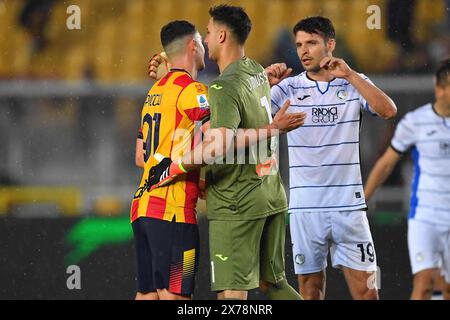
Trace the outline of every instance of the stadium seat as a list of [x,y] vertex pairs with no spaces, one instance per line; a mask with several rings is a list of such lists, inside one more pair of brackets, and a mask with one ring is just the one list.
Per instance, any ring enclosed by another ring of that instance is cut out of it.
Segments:
[[70,187],[46,187],[42,186],[30,187],[24,187],[4,187],[0,188],[0,214],[6,214],[13,207],[20,204],[29,203],[53,203],[57,204],[64,215],[71,216],[80,214],[81,208],[81,192],[78,188]]
[[[9,31],[0,34],[0,76],[17,76],[59,77],[63,79],[82,79],[86,66],[92,65],[98,79],[104,81],[143,81],[146,77],[145,67],[148,59],[153,53],[161,50],[159,31],[162,25],[173,19],[186,19],[192,21],[203,35],[209,18],[207,11],[210,6],[221,3],[215,0],[167,0],[159,2],[157,6],[149,6],[146,0],[123,1],[117,0],[78,0],[77,4],[81,9],[82,30],[70,31],[66,29],[67,5],[63,2],[55,2],[46,28],[49,40],[48,47],[34,56],[31,51],[31,38],[23,27],[18,24],[18,17],[24,2],[18,1],[0,2],[0,29]],[[357,0],[304,0],[300,1],[284,0],[266,1],[263,6],[259,0],[236,0],[229,3],[245,7],[253,22],[253,29],[247,44],[247,54],[264,64],[270,59],[273,45],[279,32],[283,28],[291,29],[298,20],[311,15],[323,15],[331,18],[335,25],[338,35],[356,58],[358,64],[367,72],[384,71],[398,53],[398,45],[387,40],[386,10],[387,0],[374,0],[370,2],[381,7],[382,30],[370,30],[366,27],[368,2]],[[434,27],[444,20],[446,15],[444,0],[434,0],[432,6],[428,0],[417,0],[414,17],[414,37],[420,44],[430,38]],[[373,56],[377,56],[377,61],[373,64]]]

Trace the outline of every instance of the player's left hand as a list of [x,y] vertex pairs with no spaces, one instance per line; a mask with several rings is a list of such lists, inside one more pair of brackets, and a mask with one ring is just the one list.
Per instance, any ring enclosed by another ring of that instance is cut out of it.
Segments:
[[272,64],[265,69],[266,73],[268,77],[269,83],[271,87],[277,84],[286,78],[292,73],[293,69],[291,68],[287,68],[286,64],[284,63],[274,63],[276,64]]
[[304,124],[307,114],[304,112],[288,113],[287,110],[290,105],[290,100],[286,100],[284,104],[276,114],[271,123],[270,126],[280,131],[280,133],[286,133],[292,130],[296,129]]
[[352,72],[352,70],[343,59],[341,59],[333,57],[326,57],[321,60],[320,64],[320,68],[322,68],[326,70],[333,76],[339,78],[346,78],[350,76]]
[[161,160],[158,164],[150,169],[149,174],[148,184],[147,189],[150,191],[158,187],[164,186],[170,184],[177,176],[186,172],[181,169],[179,163],[174,163],[171,159],[166,157]]

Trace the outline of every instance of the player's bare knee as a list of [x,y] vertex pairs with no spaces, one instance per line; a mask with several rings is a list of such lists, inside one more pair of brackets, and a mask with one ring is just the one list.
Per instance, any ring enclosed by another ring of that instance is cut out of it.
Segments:
[[367,296],[366,294],[366,299],[364,300],[379,300],[379,296],[378,289],[370,289],[368,292]]
[[305,300],[319,300],[324,299],[324,285],[323,278],[318,274],[316,275],[301,275],[298,277],[299,281],[299,291],[302,296]]
[[324,299],[324,295],[321,290],[320,288],[312,287],[300,287],[300,293],[305,300],[322,300]]
[[433,290],[434,284],[434,274],[431,272],[427,270],[419,272],[415,274],[413,282],[414,282],[414,287],[416,287],[422,289]]
[[370,289],[366,288],[368,289],[362,290],[360,291],[354,299],[359,300],[377,300],[379,299],[378,290],[376,289]]
[[414,289],[417,293],[418,292],[425,294],[432,294],[434,289],[433,286],[432,282],[414,282]]
[[320,290],[306,290],[301,292],[302,295],[305,300],[321,300],[321,297]]
[[450,300],[450,283],[445,283],[442,287],[442,293],[445,300]]
[[325,279],[321,273],[317,273],[315,274],[301,275],[300,274],[298,278],[300,286],[310,288],[316,288],[320,290],[323,288]]
[[433,293],[433,289],[432,287],[422,286],[417,286],[415,285],[413,289],[413,292],[411,298],[413,300],[426,300],[430,299]]
[[145,293],[137,292],[136,297],[135,295],[135,300],[159,300],[158,295],[156,292],[151,292]]
[[225,300],[229,299],[234,300],[246,300],[248,295],[247,291],[229,290],[225,290],[218,293],[218,299],[221,300]]
[[420,272],[414,276],[414,279],[413,284],[414,282],[413,290],[411,298],[414,300],[418,300],[429,299],[433,293],[434,285],[433,277],[431,276],[427,273],[422,273]]
[[185,296],[177,294],[171,292],[166,289],[161,289],[163,290],[157,290],[160,300],[188,300],[192,299],[188,296]]

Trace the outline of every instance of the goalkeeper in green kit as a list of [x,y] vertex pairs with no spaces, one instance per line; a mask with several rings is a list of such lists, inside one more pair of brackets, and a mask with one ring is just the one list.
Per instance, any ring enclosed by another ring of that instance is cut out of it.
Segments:
[[[210,84],[208,95],[211,116],[210,127],[201,145],[180,159],[165,158],[157,165],[150,170],[149,185],[153,188],[170,183],[178,175],[188,171],[198,169],[201,165],[209,164],[206,171],[211,277],[211,286],[213,291],[218,291],[218,299],[247,299],[247,291],[258,287],[271,299],[301,299],[300,295],[287,283],[285,275],[285,216],[288,209],[286,195],[274,159],[275,142],[267,139],[294,128],[288,127],[278,127],[277,121],[270,123],[270,83],[278,82],[275,75],[276,71],[268,77],[262,66],[245,56],[244,45],[251,28],[251,21],[242,8],[225,5],[210,8],[210,15],[205,42],[209,50],[209,58],[218,64],[221,75]],[[251,147],[261,141],[265,141],[265,156],[260,152],[255,157]],[[248,130],[257,133],[237,142],[236,137]],[[245,152],[239,158],[239,149],[244,147]],[[287,100],[284,109],[290,106]],[[233,143],[238,151],[236,156]],[[233,161],[229,164],[230,154]],[[291,71],[287,70],[283,78]],[[222,158],[225,163],[216,160]]]

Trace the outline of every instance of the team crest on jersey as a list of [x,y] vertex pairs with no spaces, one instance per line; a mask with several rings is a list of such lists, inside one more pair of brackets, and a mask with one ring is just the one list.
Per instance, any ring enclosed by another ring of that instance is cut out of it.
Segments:
[[295,257],[295,263],[299,265],[303,265],[305,261],[305,256],[302,254],[297,254]]
[[417,253],[415,258],[417,263],[419,263],[423,262],[425,258],[424,257],[423,253],[419,252]]
[[342,100],[345,100],[347,98],[348,94],[349,93],[345,90],[338,90],[337,93],[337,97]]
[[209,104],[208,102],[205,94],[200,94],[202,95],[197,95],[197,98],[198,104],[201,109],[208,108],[209,108]]
[[197,83],[196,85],[195,83],[195,87],[198,93],[204,92],[204,89],[202,85]]

